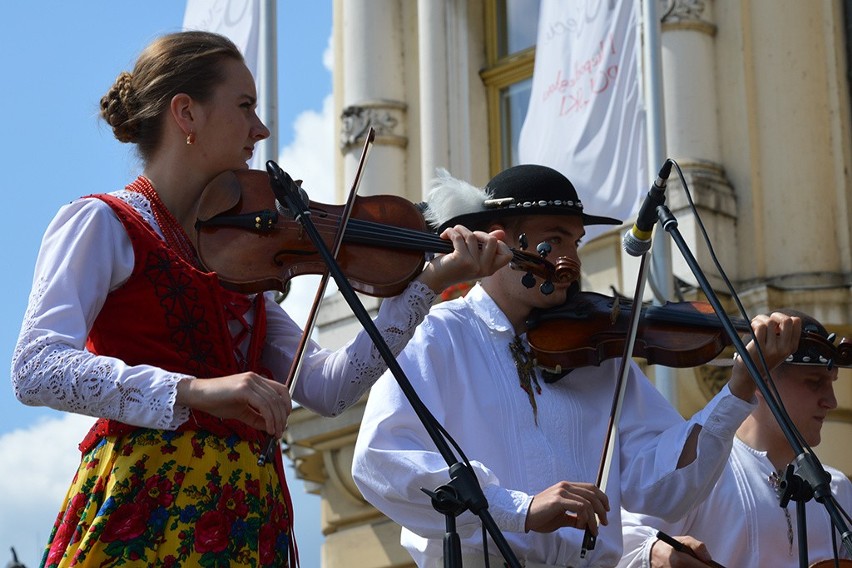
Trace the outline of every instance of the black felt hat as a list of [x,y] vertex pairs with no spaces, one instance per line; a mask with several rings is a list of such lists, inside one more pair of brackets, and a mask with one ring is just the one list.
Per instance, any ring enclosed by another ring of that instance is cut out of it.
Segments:
[[[831,358],[830,354],[826,353],[819,343],[813,343],[802,341],[796,351],[787,357],[785,363],[796,365],[828,365]],[[790,308],[782,308],[777,311],[789,316],[799,317],[802,321],[802,332],[809,332],[826,340],[827,344],[833,344],[836,337],[834,333],[830,333],[816,318],[798,310]],[[831,365],[842,366],[836,361],[831,361]]]
[[621,225],[621,221],[613,218],[589,215],[583,211],[583,206],[572,183],[561,173],[546,166],[527,164],[511,167],[495,175],[482,190],[465,182],[453,178],[444,170],[440,170],[432,185],[425,214],[427,219],[439,232],[447,227],[460,224],[472,229],[483,229],[485,224],[502,217],[525,215],[576,215],[581,217],[584,225],[610,224]]

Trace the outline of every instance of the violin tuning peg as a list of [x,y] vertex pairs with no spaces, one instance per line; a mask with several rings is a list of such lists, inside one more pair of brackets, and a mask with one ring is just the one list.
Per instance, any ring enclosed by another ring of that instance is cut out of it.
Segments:
[[537,245],[536,249],[540,256],[544,258],[553,250],[550,244],[546,242],[542,242]]
[[535,278],[531,272],[527,272],[522,278],[521,283],[527,288],[532,288],[535,284]]
[[540,287],[540,290],[542,294],[546,295],[550,295],[554,290],[554,286],[552,282],[548,280],[549,281],[545,281]]
[[519,245],[519,249],[522,250],[526,250],[528,247],[528,241],[527,237],[525,233],[521,233],[521,234],[518,239]]

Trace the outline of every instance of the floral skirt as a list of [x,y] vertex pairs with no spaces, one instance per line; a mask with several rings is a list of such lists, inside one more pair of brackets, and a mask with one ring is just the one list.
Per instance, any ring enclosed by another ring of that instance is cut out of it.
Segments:
[[234,567],[287,566],[295,547],[291,539],[291,508],[280,456],[263,467],[257,464],[261,444],[233,438],[224,439],[204,431],[179,432],[139,429],[119,438],[107,437],[84,456],[55,523],[42,562],[46,567],[85,566],[175,566]]

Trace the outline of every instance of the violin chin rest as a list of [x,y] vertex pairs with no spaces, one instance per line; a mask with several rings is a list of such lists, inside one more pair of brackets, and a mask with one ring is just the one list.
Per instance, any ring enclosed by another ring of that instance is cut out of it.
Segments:
[[242,193],[242,185],[251,181],[268,184],[268,174],[259,170],[238,170],[236,171],[225,171],[215,177],[204,189],[201,195],[197,217],[198,221],[205,222],[216,216],[235,208],[239,203]]

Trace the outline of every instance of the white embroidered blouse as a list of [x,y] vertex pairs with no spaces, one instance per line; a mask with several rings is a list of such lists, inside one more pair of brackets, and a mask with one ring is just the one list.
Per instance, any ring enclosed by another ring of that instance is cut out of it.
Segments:
[[[45,232],[35,268],[32,291],[12,360],[11,375],[15,396],[25,404],[113,419],[143,427],[173,430],[189,418],[189,409],[175,403],[177,383],[187,376],[146,365],[129,366],[119,359],[91,354],[85,347],[87,335],[109,292],[120,287],[130,277],[134,264],[133,248],[124,227],[110,207],[99,199],[79,199],[61,208]],[[335,416],[359,399],[387,367],[364,331],[334,353],[311,342],[306,352],[293,397],[300,404],[322,415]],[[436,294],[416,280],[401,295],[384,301],[374,322],[394,354],[401,351],[427,313]],[[303,331],[280,307],[269,294],[266,304],[267,334],[262,363],[279,378],[286,377]],[[147,199],[138,193],[124,190],[111,194],[131,204],[162,237]]]

